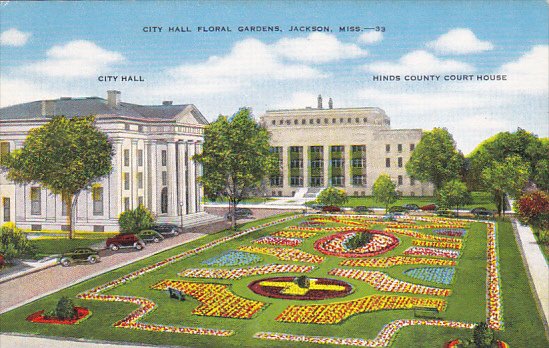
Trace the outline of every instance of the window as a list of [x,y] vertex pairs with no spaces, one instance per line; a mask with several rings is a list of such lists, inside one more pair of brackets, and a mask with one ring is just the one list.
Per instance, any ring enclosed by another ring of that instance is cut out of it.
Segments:
[[162,166],[166,166],[167,164],[167,152],[166,150],[162,150],[161,153],[161,164]]
[[282,153],[282,147],[271,147],[270,150],[271,153],[279,154]]
[[168,210],[168,197],[167,188],[163,188],[161,191],[161,213],[166,214],[167,214]]
[[347,120],[348,123],[351,123],[352,122],[352,118],[350,116]]
[[279,175],[275,176],[271,176],[270,179],[270,185],[273,187],[282,187],[283,185],[283,177]]
[[138,125],[138,132],[143,132],[143,126],[142,125]]
[[328,120],[326,117],[324,120],[325,125],[326,124],[328,124]]
[[335,176],[333,177],[332,178],[332,184],[333,186],[337,186],[341,187],[344,186],[344,177],[342,176]]
[[357,168],[364,168],[365,166],[365,159],[359,158],[352,160],[352,167]]
[[0,156],[2,156],[6,155],[10,153],[10,143],[8,142],[1,142],[0,145]]
[[138,206],[140,206],[144,205],[144,197],[142,196],[138,196]]
[[10,198],[8,197],[4,197],[2,198],[3,212],[3,221],[6,222],[10,221],[11,219],[11,213]]
[[290,148],[290,152],[298,153],[302,153],[303,151],[303,147],[301,146],[291,146]]
[[386,152],[390,152],[390,144],[386,144]]
[[161,182],[162,186],[167,186],[167,171],[163,171],[161,175]]
[[130,164],[130,153],[129,149],[125,149],[124,152],[124,166],[129,166]]
[[397,160],[399,169],[400,167],[401,169],[403,165],[403,161],[402,157],[398,157]]
[[354,152],[366,152],[366,146],[364,145],[352,145],[351,151]]
[[125,197],[124,200],[124,210],[126,211],[130,210],[130,199],[129,197]]
[[415,148],[415,144],[410,144],[410,151],[413,151]]
[[272,125],[276,125],[276,121],[274,120],[272,120]]
[[312,187],[319,187],[323,186],[323,178],[318,176],[314,176],[310,178],[310,183]]
[[415,179],[414,178],[410,178],[410,185],[413,186],[415,185]]
[[331,146],[331,152],[344,152],[344,146],[338,145],[334,146]]
[[355,118],[355,122],[358,123],[360,122],[360,120],[357,116],[357,118]]
[[31,231],[41,231],[42,229],[42,225],[31,225]]
[[130,176],[128,172],[126,172],[122,175],[124,175],[124,188],[125,190],[129,190],[130,188]]
[[404,176],[400,175],[396,178],[398,179],[398,185],[400,185],[398,186],[403,185],[403,177]]
[[143,189],[143,172],[138,172],[137,175],[137,181],[138,189]]
[[336,118],[332,118],[332,123],[335,124],[336,122]]
[[302,119],[302,123],[301,121],[302,125],[304,125],[306,124],[306,119]]
[[296,118],[294,121],[294,125],[298,125],[298,121]]
[[311,160],[311,168],[323,168],[323,160]]
[[299,187],[303,186],[303,177],[299,176],[291,176],[290,179],[290,186],[295,187]]
[[339,121],[340,123],[344,123],[344,119],[342,118],[340,118]]
[[309,124],[313,124],[314,122],[314,120],[313,119],[309,119]]
[[322,153],[323,151],[323,147],[321,146],[311,146],[310,149],[311,152],[314,153]]
[[103,187],[99,186],[93,186],[92,189],[93,212],[93,215],[103,215],[104,211],[103,204]]
[[40,187],[32,187],[30,192],[31,198],[31,215],[40,215],[41,213],[41,191]]
[[402,144],[398,144],[397,146],[397,150],[398,152],[402,152]]
[[366,123],[368,122],[366,121],[368,121],[366,117],[364,119],[363,117],[363,122]]
[[65,194],[61,194],[61,214],[62,216],[66,216],[68,215],[68,211],[67,198],[68,198]]
[[127,131],[131,130],[130,129],[130,124],[126,124],[128,123],[124,124],[126,132]]
[[303,160],[301,159],[294,159],[290,161],[290,168],[303,168]]
[[138,151],[137,149],[137,165],[139,166],[143,166],[143,150],[139,149]]
[[355,186],[364,186],[366,183],[365,176],[363,175],[353,175],[352,180],[352,184]]
[[340,168],[344,166],[344,160],[342,159],[332,159],[331,162],[332,167],[336,168]]
[[93,232],[104,232],[104,226],[102,225],[94,225],[93,228]]
[[317,118],[316,121],[317,124],[320,124],[321,123],[320,119]]
[[279,121],[279,125],[282,125],[284,121],[282,119],[280,120]]
[[286,120],[286,124],[289,125],[291,124],[291,120]]
[[390,168],[390,158],[386,158],[385,165],[387,168]]

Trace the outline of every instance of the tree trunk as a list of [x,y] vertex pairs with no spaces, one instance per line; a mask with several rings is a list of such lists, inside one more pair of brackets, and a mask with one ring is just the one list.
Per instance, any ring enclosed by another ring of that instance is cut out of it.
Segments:
[[78,197],[80,192],[76,192],[78,193],[72,195],[72,201],[70,205],[67,206],[68,210],[67,214],[69,221],[69,239],[73,239],[74,237],[75,226],[76,220],[76,213],[77,209],[76,208],[78,200]]
[[231,198],[230,203],[229,207],[231,212],[231,204],[232,206],[231,225],[231,226],[233,230],[236,229],[236,201],[232,199]]

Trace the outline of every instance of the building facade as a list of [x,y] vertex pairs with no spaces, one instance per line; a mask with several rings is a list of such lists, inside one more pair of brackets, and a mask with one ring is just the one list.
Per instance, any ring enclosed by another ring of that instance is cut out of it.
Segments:
[[[114,147],[113,168],[112,173],[79,195],[76,216],[76,229],[90,231],[118,231],[118,216],[125,210],[133,209],[142,204],[151,210],[161,222],[183,223],[206,216],[202,206],[203,191],[197,180],[201,173],[201,166],[191,158],[202,150],[204,126],[209,123],[194,105],[175,105],[170,101],[165,101],[161,105],[147,106],[122,102],[120,91],[108,91],[107,99],[95,97],[83,98],[64,98],[26,103],[0,108],[0,144],[2,153],[7,153],[23,146],[26,136],[30,129],[43,125],[56,115],[71,117],[95,115],[96,126],[107,134]],[[22,229],[43,230],[64,230],[68,228],[65,204],[59,195],[54,195],[37,184],[17,185],[7,180],[4,174],[0,174],[0,193],[2,208],[0,212],[0,222],[13,221]]]
[[333,108],[333,103],[330,98],[327,109],[323,108],[321,96],[318,96],[318,108],[267,111],[261,118],[261,123],[270,131],[272,150],[279,155],[279,172],[271,176],[267,192],[274,196],[297,196],[319,192],[323,187],[332,186],[344,189],[348,195],[357,196],[371,195],[374,182],[382,174],[388,174],[397,185],[397,190],[404,196],[427,196],[433,194],[433,185],[411,179],[406,173],[405,166],[422,135],[422,129],[391,129],[389,118],[382,109],[374,107],[348,108]]

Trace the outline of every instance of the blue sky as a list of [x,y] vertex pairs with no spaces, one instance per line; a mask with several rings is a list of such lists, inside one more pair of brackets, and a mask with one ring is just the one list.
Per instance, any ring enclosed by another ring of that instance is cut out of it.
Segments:
[[[460,149],[467,154],[480,141],[498,132],[522,127],[544,137],[548,137],[548,6],[546,1],[467,1],[441,2],[397,1],[389,2],[359,1],[301,1],[161,2],[1,2],[0,7],[0,105],[4,105],[63,96],[105,96],[108,89],[120,89],[124,101],[154,105],[164,100],[172,100],[176,103],[194,103],[211,121],[219,114],[231,114],[241,106],[251,106],[258,117],[267,109],[315,106],[317,94],[333,98],[335,107],[378,106],[390,115],[393,128],[420,128],[447,127],[454,135]],[[495,74],[507,75],[507,81],[482,82],[404,81],[405,76],[428,75],[472,75]],[[99,82],[98,76],[141,75],[146,82]],[[292,26],[330,26],[332,33],[289,32]],[[238,26],[280,26],[281,32],[238,32]],[[385,27],[385,32],[339,32],[339,26]],[[197,26],[229,26],[233,32],[200,33]],[[401,82],[375,82],[373,75],[400,75]],[[190,27],[192,33],[167,33],[168,26]],[[162,33],[145,33],[144,26],[163,26]]]

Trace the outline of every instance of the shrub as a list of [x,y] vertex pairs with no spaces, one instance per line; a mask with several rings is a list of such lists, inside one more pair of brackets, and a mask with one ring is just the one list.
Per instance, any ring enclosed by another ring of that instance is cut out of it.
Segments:
[[540,239],[545,239],[544,233],[549,229],[549,196],[546,192],[539,190],[531,192],[522,195],[515,203],[515,207],[514,207],[518,214],[521,222],[532,225],[540,230]]
[[34,250],[30,243],[27,239],[25,234],[12,223],[5,223],[0,229],[0,252],[4,257],[6,262],[10,262],[10,261],[23,255],[27,255],[32,254]]
[[345,191],[330,186],[319,193],[317,200],[316,198],[317,203],[328,206],[340,206],[344,204],[349,200],[345,192]]
[[48,318],[54,318],[63,320],[70,319],[74,318],[77,314],[76,308],[75,310],[74,305],[72,300],[66,297],[61,297],[54,308],[46,312],[44,316]]
[[360,248],[368,244],[372,239],[373,235],[369,233],[365,232],[361,233],[357,233],[346,241],[345,246],[347,249],[351,249],[351,250]]
[[153,226],[155,222],[155,218],[153,214],[146,208],[142,205],[139,205],[136,209],[123,212],[119,218],[120,233],[137,233],[143,230],[149,229]]
[[309,288],[310,284],[310,281],[308,277],[304,275],[300,276],[295,279],[296,284],[301,288]]
[[476,324],[473,333],[473,339],[474,343],[477,348],[488,348],[492,347],[492,344],[495,343],[493,331],[489,328],[487,324],[483,322]]

